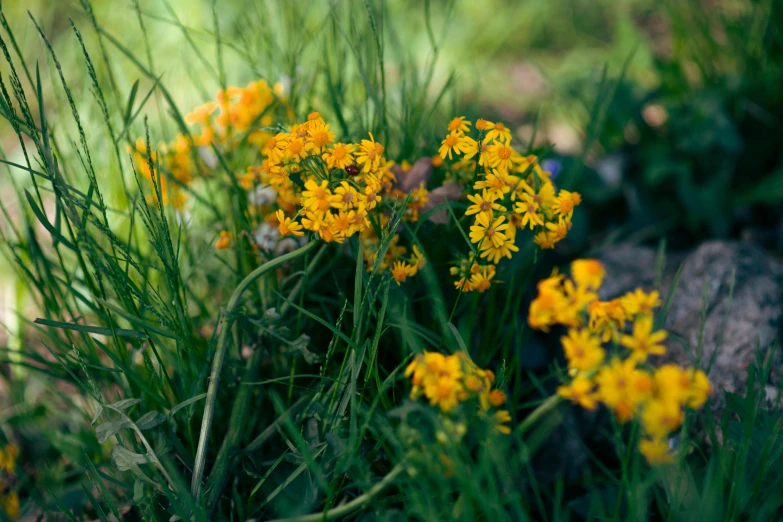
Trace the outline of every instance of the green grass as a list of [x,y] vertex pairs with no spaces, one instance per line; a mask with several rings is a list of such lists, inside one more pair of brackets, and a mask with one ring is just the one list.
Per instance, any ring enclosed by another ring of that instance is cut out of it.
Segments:
[[[151,146],[188,130],[182,115],[223,86],[261,78],[289,80],[289,103],[298,118],[318,109],[346,140],[374,133],[395,160],[412,160],[436,150],[445,123],[454,113],[480,114],[460,93],[472,80],[453,72],[453,33],[471,4],[443,2],[255,2],[244,11],[223,13],[218,2],[202,5],[200,22],[184,15],[181,4],[153,11],[142,1],[125,8],[124,26],[104,21],[111,11],[83,0],[73,7],[72,20],[51,18],[41,28],[59,25],[55,42],[30,19],[4,24],[0,113],[12,138],[1,154],[11,188],[2,201],[1,251],[15,278],[14,324],[0,354],[6,399],[0,412],[0,437],[19,441],[23,457],[14,487],[22,492],[22,513],[110,520],[131,506],[142,520],[327,520],[343,516],[358,520],[691,520],[769,520],[780,516],[783,476],[774,464],[782,453],[781,424],[765,394],[773,364],[766,353],[751,370],[747,395],[729,395],[722,419],[714,419],[709,411],[689,416],[680,434],[678,464],[651,470],[635,450],[636,427],[624,429],[600,417],[589,441],[574,429],[583,414],[550,397],[561,371],[554,362],[536,370],[528,362],[528,351],[537,341],[526,328],[525,299],[551,262],[529,248],[506,269],[504,283],[481,295],[458,295],[446,274],[447,260],[461,237],[457,216],[440,229],[427,222],[403,228],[405,238],[425,247],[431,261],[417,279],[400,288],[385,274],[365,271],[360,247],[311,244],[260,265],[245,240],[223,255],[212,248],[218,230],[248,231],[245,198],[233,175],[247,166],[241,151],[219,151],[218,166],[203,165],[211,175],[194,183],[187,214],[150,201],[125,148],[142,135]],[[465,349],[480,366],[494,370],[509,395],[515,429],[509,437],[490,432],[477,420],[459,444],[437,443],[437,432],[451,429],[433,409],[408,399],[409,384],[402,372],[413,355],[424,350],[455,351]],[[560,179],[567,188],[577,183],[633,62],[625,50],[592,86],[596,94],[585,107],[583,151]],[[156,55],[159,33],[176,39],[188,60],[169,70],[168,57]],[[577,446],[586,459],[575,474],[558,454],[558,440]],[[290,276],[280,281],[275,271],[283,265]]]

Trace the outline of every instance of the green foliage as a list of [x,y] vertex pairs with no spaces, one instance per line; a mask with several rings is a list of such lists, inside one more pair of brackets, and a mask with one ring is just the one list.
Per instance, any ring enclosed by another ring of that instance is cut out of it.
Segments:
[[[656,44],[659,48],[652,71],[658,80],[654,86],[629,81],[618,94],[599,144],[619,163],[620,178],[593,175],[586,180],[585,193],[600,206],[596,216],[608,208],[616,209],[611,215],[612,223],[627,221],[629,230],[655,226],[659,235],[685,225],[674,246],[683,246],[705,237],[732,237],[744,229],[755,230],[757,238],[772,235],[767,245],[778,250],[783,244],[775,229],[781,218],[781,160],[776,143],[783,119],[783,100],[778,87],[783,76],[783,35],[780,31],[783,10],[778,2],[718,2],[714,9],[705,9],[700,1],[668,2],[666,8],[667,35]],[[620,202],[626,211],[620,214],[616,210]],[[611,163],[605,162],[602,166],[611,170]]]

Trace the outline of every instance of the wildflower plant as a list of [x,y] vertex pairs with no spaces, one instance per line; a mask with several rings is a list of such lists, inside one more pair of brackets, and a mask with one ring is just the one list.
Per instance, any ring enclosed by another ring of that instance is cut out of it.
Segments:
[[557,191],[551,179],[551,173],[542,169],[537,155],[522,156],[512,145],[512,132],[503,123],[477,119],[474,124],[463,117],[456,117],[448,124],[448,132],[439,149],[440,160],[448,161],[446,181],[468,187],[467,199],[471,203],[465,211],[465,216],[472,216],[469,237],[472,252],[457,260],[450,273],[458,279],[453,285],[462,292],[484,292],[490,287],[497,272],[497,264],[504,258],[510,259],[520,248],[516,245],[518,232],[529,231],[536,245],[543,249],[550,249],[565,237],[570,229],[575,206],[581,203],[581,194],[564,190]]
[[[528,348],[521,334],[521,301],[529,275],[505,262],[523,249],[548,250],[567,236],[581,196],[540,166],[542,155],[524,154],[506,123],[452,118],[443,141],[434,128],[447,118],[437,107],[452,79],[433,97],[438,42],[432,30],[430,1],[423,4],[433,59],[421,75],[419,61],[388,51],[394,16],[374,2],[260,2],[272,13],[255,24],[241,16],[238,42],[221,30],[219,13],[213,5],[214,27],[203,33],[215,42],[214,99],[185,112],[176,107],[167,79],[95,19],[90,0],[79,0],[97,42],[86,41],[72,21],[94,98],[74,96],[70,67],[63,67],[44,31],[38,27],[58,97],[65,93],[68,110],[52,119],[46,72],[26,64],[0,11],[2,59],[10,72],[0,76],[1,113],[18,138],[21,157],[0,160],[29,176],[29,186],[19,190],[20,215],[1,202],[0,250],[30,290],[26,295],[37,318],[24,322],[34,336],[15,334],[19,349],[2,348],[14,370],[7,379],[22,400],[40,390],[45,438],[9,422],[25,456],[46,466],[19,465],[14,444],[0,449],[0,514],[12,519],[51,510],[86,519],[122,520],[126,509],[142,520],[269,520],[306,522],[354,516],[388,518],[387,506],[417,520],[549,519],[530,458],[559,419],[544,416],[563,397],[592,409],[604,403],[623,421],[637,420],[645,429],[641,449],[652,462],[669,459],[665,439],[682,421],[682,410],[700,408],[710,391],[701,371],[649,364],[664,351],[664,334],[654,327],[658,295],[637,292],[606,304],[597,298],[604,271],[592,260],[573,263],[570,279],[558,275],[541,282],[528,321],[533,328],[568,327],[563,343],[569,368],[558,394],[539,404],[540,382],[521,367]],[[115,51],[128,59],[151,88],[143,101],[113,77]],[[285,71],[262,75],[254,56],[288,54]],[[95,102],[104,120],[88,133],[80,105]],[[391,59],[404,84],[394,94],[385,74]],[[237,87],[227,81],[236,73],[261,78]],[[308,61],[296,62],[310,42],[323,42]],[[473,292],[470,313],[457,306],[464,292]],[[242,57],[242,68],[222,63],[229,51]],[[417,164],[435,171],[410,183]],[[495,309],[499,289],[509,292],[502,313]],[[133,1],[141,26],[153,17]],[[271,23],[278,8],[289,25]],[[511,274],[505,289],[498,285],[500,274]],[[110,82],[96,74],[95,56]],[[176,22],[190,42],[193,30]],[[443,305],[454,298],[451,316]]]
[[680,427],[684,418],[684,408],[695,410],[702,407],[711,393],[710,384],[703,370],[691,368],[683,369],[673,364],[654,366],[655,358],[667,353],[663,342],[667,337],[666,330],[656,330],[654,312],[661,304],[657,290],[648,293],[638,289],[609,301],[601,301],[598,296],[605,274],[602,264],[594,259],[579,259],[570,264],[570,277],[556,274],[539,282],[537,295],[530,305],[528,321],[531,327],[545,331],[556,325],[566,327],[568,333],[560,338],[567,363],[567,377],[556,393],[589,411],[601,404],[610,409],[620,424],[636,420],[642,425],[643,435],[638,448],[650,463],[659,464],[673,461],[667,440],[670,434]]

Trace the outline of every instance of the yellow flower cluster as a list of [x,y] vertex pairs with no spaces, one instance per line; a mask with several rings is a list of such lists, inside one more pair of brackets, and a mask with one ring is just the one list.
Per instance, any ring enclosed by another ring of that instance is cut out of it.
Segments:
[[451,166],[452,176],[455,182],[472,184],[473,193],[467,196],[471,204],[464,214],[475,218],[469,234],[471,243],[476,244],[478,252],[459,262],[451,271],[456,278],[455,287],[464,292],[476,290],[482,292],[490,287],[499,261],[520,250],[516,245],[517,231],[527,229],[532,231],[534,241],[540,248],[553,248],[556,243],[564,238],[570,229],[574,208],[582,202],[579,193],[562,190],[557,192],[550,178],[550,173],[542,169],[535,155],[523,156],[513,148],[511,131],[501,123],[479,119],[475,121],[476,139],[468,135],[472,123],[463,117],[456,117],[448,125],[448,132],[439,150],[441,160],[459,158]]
[[[464,351],[447,356],[437,352],[425,352],[414,359],[405,370],[406,377],[411,377],[412,385],[411,398],[415,400],[422,396],[428,400],[431,406],[438,406],[442,412],[448,413],[461,403],[477,399],[481,412],[486,413],[491,409],[502,406],[506,400],[505,394],[500,390],[491,388],[496,376],[491,371],[480,369]],[[511,433],[508,423],[512,420],[507,410],[497,410],[491,415],[497,431],[506,434]]]
[[16,464],[16,459],[18,455],[18,448],[15,444],[11,443],[0,449],[0,511],[4,512],[7,518],[14,520],[18,518],[20,513],[20,504],[18,492],[12,489]]
[[561,340],[569,370],[570,382],[558,388],[559,395],[587,409],[594,409],[599,402],[609,408],[620,422],[625,423],[635,418],[641,422],[644,436],[639,445],[640,450],[650,463],[661,463],[672,459],[667,442],[668,435],[681,426],[684,408],[697,409],[703,406],[711,392],[710,383],[703,371],[691,368],[682,369],[671,363],[654,369],[648,362],[649,355],[665,355],[666,349],[662,343],[668,337],[664,330],[654,330],[654,309],[661,305],[658,292],[647,293],[639,289],[610,301],[599,301],[597,293],[605,274],[603,266],[597,260],[575,260],[571,266],[571,278],[556,274],[538,283],[538,296],[531,303],[528,321],[531,327],[546,331],[553,325],[568,326],[568,332]]
[[[200,168],[199,164],[203,162],[207,164],[216,162],[210,144],[220,145],[221,149],[227,150],[244,141],[257,145],[264,143],[271,134],[261,128],[272,124],[276,109],[286,106],[282,87],[279,83],[272,88],[263,80],[257,80],[243,88],[233,87],[218,91],[216,99],[196,108],[184,117],[185,123],[194,126],[196,131],[188,135],[178,134],[171,143],[162,143],[150,153],[143,138],[139,138],[130,150],[133,154],[135,167],[149,182],[154,190],[153,180],[148,160],[152,161],[156,174],[156,182],[160,187],[162,203],[181,210],[185,202],[185,187],[189,186],[195,173],[206,174],[207,170]],[[156,193],[152,193],[150,199],[156,202]]]
[[[148,199],[152,202],[157,202],[157,194],[156,189],[160,191],[162,204],[170,205],[179,210],[183,208],[186,201],[184,187],[189,186],[192,180],[192,176],[197,167],[193,157],[191,143],[182,135],[178,135],[171,144],[160,143],[158,149],[148,152],[146,143],[143,138],[138,138],[131,150],[136,171],[146,178],[151,188],[151,192]],[[155,173],[155,180],[149,165],[151,160]]]
[[[334,133],[318,112],[308,115],[308,121],[290,126],[289,132],[280,132],[270,137],[262,146],[263,160],[260,167],[251,167],[240,181],[245,188],[261,187],[272,192],[259,212],[275,219],[278,236],[303,236],[307,230],[323,241],[340,243],[355,235],[361,238],[368,270],[372,269],[380,244],[378,233],[388,226],[390,217],[385,211],[407,195],[393,187],[397,176],[390,170],[393,164],[384,157],[384,146],[376,141],[372,135],[358,143],[338,143]],[[415,246],[411,255],[406,257],[407,249],[399,243],[399,235],[394,233],[391,243],[379,265],[381,269],[389,269],[398,284],[415,275],[425,262],[423,255]],[[427,190],[423,185],[412,191],[410,201],[403,218],[413,221],[418,219],[420,210],[427,202]]]

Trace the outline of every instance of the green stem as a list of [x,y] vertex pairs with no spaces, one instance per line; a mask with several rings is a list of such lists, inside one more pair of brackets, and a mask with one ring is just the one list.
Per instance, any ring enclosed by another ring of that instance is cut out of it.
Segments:
[[232,318],[233,313],[239,305],[242,294],[258,279],[268,272],[307,253],[315,247],[317,241],[311,241],[304,246],[294,251],[267,262],[254,270],[241,281],[234,291],[222,316],[221,323],[222,328],[219,335],[216,351],[212,366],[196,456],[191,486],[191,491],[196,500],[200,497],[202,486],[202,479],[205,469],[207,446],[211,426],[213,419],[217,392],[221,371],[230,337]]
[[362,495],[347,503],[330,510],[312,514],[289,518],[279,519],[275,519],[270,522],[318,522],[332,520],[346,515],[358,509],[367,504],[379,493],[394,481],[394,480],[404,469],[403,463],[399,463],[379,482]]
[[526,432],[542,417],[551,410],[553,409],[563,400],[561,396],[555,394],[550,397],[540,404],[531,414],[527,416],[523,422],[518,425],[516,429],[520,434],[524,434]]

